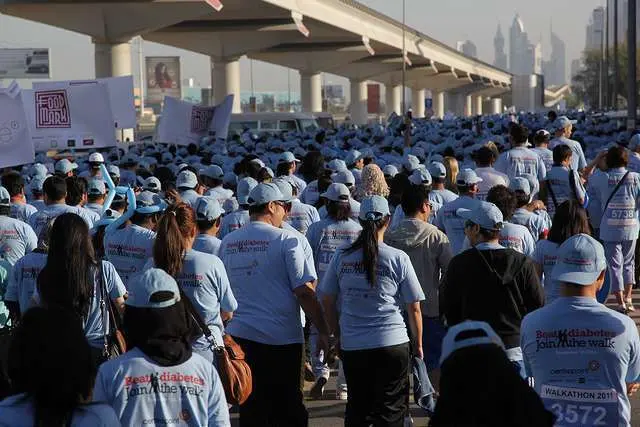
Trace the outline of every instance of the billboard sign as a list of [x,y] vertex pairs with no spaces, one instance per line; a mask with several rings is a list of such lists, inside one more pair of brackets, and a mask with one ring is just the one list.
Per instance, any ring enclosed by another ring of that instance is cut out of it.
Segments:
[[25,79],[46,78],[50,78],[50,68],[49,49],[43,48],[0,48],[0,79]]
[[161,104],[166,96],[178,99],[181,99],[181,80],[180,57],[145,57],[146,68],[146,103],[151,104]]

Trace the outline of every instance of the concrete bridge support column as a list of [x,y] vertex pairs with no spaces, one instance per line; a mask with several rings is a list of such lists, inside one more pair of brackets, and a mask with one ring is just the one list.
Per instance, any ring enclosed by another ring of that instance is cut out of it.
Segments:
[[95,49],[95,74],[96,78],[102,78],[123,76],[132,74],[132,68],[131,47],[130,42],[120,43],[116,43],[100,42],[94,41]]
[[502,98],[497,97],[499,98],[492,98],[491,101],[492,106],[491,111],[492,114],[501,114],[503,109],[502,102]]
[[479,95],[474,95],[473,98],[473,115],[482,115],[483,113],[483,97]]
[[440,91],[432,91],[433,109],[434,116],[441,120],[444,116],[445,110],[444,92]]
[[400,116],[402,109],[401,110],[402,87],[401,85],[385,85],[385,89],[386,93],[385,95],[386,113],[388,115],[394,112]]
[[351,79],[350,81],[351,103],[350,113],[352,122],[358,125],[364,125],[368,123],[367,104],[368,95],[367,92],[367,81]]
[[412,110],[414,118],[425,118],[425,89],[413,89],[412,94]]
[[312,73],[300,72],[301,82],[301,99],[303,112],[322,112],[322,86],[321,73]]
[[228,94],[234,94],[232,113],[241,113],[240,82],[240,67],[239,58],[234,57],[232,58],[212,58],[213,63],[212,78],[214,97],[215,104],[220,104]]

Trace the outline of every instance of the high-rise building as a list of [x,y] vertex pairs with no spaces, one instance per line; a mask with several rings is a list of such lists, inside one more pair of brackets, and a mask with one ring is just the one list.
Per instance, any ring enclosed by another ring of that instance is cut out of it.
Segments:
[[602,7],[598,7],[593,10],[592,15],[586,29],[586,34],[585,51],[600,50],[604,42],[604,35],[605,9]]
[[566,47],[564,42],[551,29],[550,33],[551,39],[551,45],[552,49],[549,61],[545,61],[544,66],[545,83],[550,86],[554,85],[559,86],[566,84]]
[[571,61],[570,74],[571,80],[579,73],[582,67],[582,64],[580,59],[575,59]]
[[534,44],[530,43],[527,34],[524,29],[524,25],[518,14],[516,14],[510,29],[509,64],[509,70],[516,75],[542,74],[542,49],[540,43]]
[[505,51],[505,39],[502,33],[501,26],[498,24],[497,32],[494,38],[494,65],[500,69],[507,70],[507,57]]
[[456,45],[456,49],[460,52],[467,56],[474,58],[477,58],[477,48],[475,44],[471,41],[470,40],[467,40],[463,41],[458,41]]

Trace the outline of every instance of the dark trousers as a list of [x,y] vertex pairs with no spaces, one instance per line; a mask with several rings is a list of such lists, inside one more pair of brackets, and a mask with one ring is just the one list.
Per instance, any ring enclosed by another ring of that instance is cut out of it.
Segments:
[[303,344],[283,345],[279,346],[263,344],[237,337],[233,337],[242,348],[245,353],[246,361],[251,368],[253,381],[253,391],[247,401],[240,407],[240,427],[306,427],[308,423],[308,413],[304,405],[302,392],[300,387],[301,375],[301,367]]
[[341,352],[344,371],[348,388],[348,398],[345,417],[345,427],[362,427],[366,426],[383,427],[402,427],[408,410],[409,378],[409,343],[399,345],[365,350],[345,351]]

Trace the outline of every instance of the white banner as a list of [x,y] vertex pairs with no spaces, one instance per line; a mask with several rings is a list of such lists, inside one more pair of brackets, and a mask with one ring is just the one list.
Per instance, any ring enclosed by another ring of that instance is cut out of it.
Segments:
[[26,116],[20,87],[15,82],[7,88],[0,88],[0,168],[22,165],[34,161],[34,147],[29,132],[28,120]]
[[154,141],[156,142],[183,145],[194,143],[199,145],[202,137],[214,134],[220,138],[226,138],[228,130],[233,102],[233,95],[229,95],[219,106],[201,106],[170,97],[165,97],[162,115],[160,122],[157,126]]
[[135,106],[133,76],[126,76],[106,78],[94,80],[59,81],[53,82],[46,81],[42,82],[34,82],[32,87],[36,90],[47,90],[64,89],[70,86],[81,85],[88,85],[102,83],[106,84],[113,114],[114,126],[119,129],[129,129],[137,127],[137,120]]
[[40,152],[51,150],[82,149],[92,149],[112,146],[116,145],[115,133],[112,119],[113,115],[106,85],[102,83],[87,85],[73,85],[64,89],[23,91],[23,100],[35,151]]

